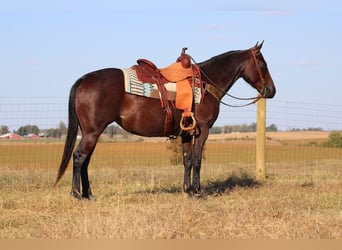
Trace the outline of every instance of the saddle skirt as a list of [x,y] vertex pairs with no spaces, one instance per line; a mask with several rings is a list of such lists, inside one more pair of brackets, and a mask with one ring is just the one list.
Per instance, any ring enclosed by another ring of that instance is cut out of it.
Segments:
[[[160,99],[161,97],[159,90],[156,83],[148,82],[143,81],[139,79],[136,71],[134,67],[129,68],[125,68],[121,69],[123,72],[124,76],[125,88],[125,92],[136,95],[145,97],[152,98]],[[168,92],[168,101],[176,101],[176,82],[168,82],[163,84]],[[201,101],[203,93],[200,84],[195,84],[194,91],[194,100],[195,104],[199,104]],[[200,80],[195,78],[195,81],[200,82]]]

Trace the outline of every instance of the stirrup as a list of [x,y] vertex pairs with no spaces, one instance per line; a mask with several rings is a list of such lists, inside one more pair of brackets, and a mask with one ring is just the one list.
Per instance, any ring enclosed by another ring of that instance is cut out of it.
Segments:
[[[196,120],[193,113],[191,111],[191,113],[190,117],[189,116],[185,117],[183,112],[182,114],[181,121],[180,120],[180,125],[181,129],[185,131],[189,131],[193,130],[196,126]],[[184,118],[187,118],[188,117],[191,118],[192,119],[192,123],[189,124],[192,125],[187,127],[185,126],[184,125]]]

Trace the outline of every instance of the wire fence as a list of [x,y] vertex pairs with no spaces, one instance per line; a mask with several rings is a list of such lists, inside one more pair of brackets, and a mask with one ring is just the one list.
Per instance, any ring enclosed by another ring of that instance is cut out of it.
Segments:
[[[267,125],[275,124],[279,130],[284,131],[304,129],[321,129],[325,131],[338,130],[342,130],[342,105],[336,105],[316,103],[306,103],[286,101],[269,100],[267,104]],[[61,121],[67,124],[67,97],[62,97],[58,98],[54,97],[38,98],[10,98],[0,97],[0,125],[8,126],[11,131],[17,130],[20,126],[31,124],[43,129],[50,128],[56,128]],[[247,107],[237,108],[232,108],[221,105],[221,109],[219,117],[214,126],[245,124],[256,123],[256,105],[252,105]]]
[[[342,161],[342,148],[329,148],[323,147],[323,142],[329,139],[330,131],[335,130],[342,131],[342,105],[333,105],[272,100],[267,102],[267,126],[275,124],[279,132],[267,133],[266,165],[269,173],[278,173],[289,167],[299,169],[304,167],[304,172],[313,167],[321,167],[341,165]],[[124,140],[120,139],[123,144],[118,144],[116,140],[103,141],[98,145],[91,162],[92,168],[133,168],[137,166],[151,167],[170,166],[170,159],[173,153],[167,149],[167,139],[150,139],[127,135]],[[7,126],[11,133],[16,131],[22,126],[29,125],[36,125],[40,129],[57,128],[61,122],[67,123],[67,98],[0,98],[0,126]],[[15,141],[0,138],[0,165],[2,169],[28,169],[47,168],[55,172],[58,167],[63,148],[63,140],[38,140],[27,139]],[[248,168],[253,169],[255,165],[255,133],[234,133],[225,135],[211,135],[205,149],[204,172],[208,172],[211,166],[218,168]],[[229,108],[221,105],[221,111],[215,126],[246,124],[256,123],[256,105],[243,108]],[[129,157],[134,154],[136,158]]]

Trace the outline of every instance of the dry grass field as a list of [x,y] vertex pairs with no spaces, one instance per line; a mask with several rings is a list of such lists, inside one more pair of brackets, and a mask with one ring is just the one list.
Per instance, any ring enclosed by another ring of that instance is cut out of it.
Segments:
[[202,197],[189,197],[181,191],[183,166],[173,166],[169,163],[170,153],[167,149],[165,140],[142,142],[99,143],[89,168],[92,188],[98,202],[79,201],[70,197],[71,179],[71,165],[57,188],[52,188],[62,152],[63,144],[49,141],[43,142],[0,142],[0,239],[342,239],[342,149],[324,148],[310,145],[326,140],[329,133],[308,134],[292,132],[288,134],[282,133],[268,133],[267,150],[267,181],[261,184],[254,180],[255,143],[253,134],[241,134],[212,136],[207,144],[201,175],[203,192]]

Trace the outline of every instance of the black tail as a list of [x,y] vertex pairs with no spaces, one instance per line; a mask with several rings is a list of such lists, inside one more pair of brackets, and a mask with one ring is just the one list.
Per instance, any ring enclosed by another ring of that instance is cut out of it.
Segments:
[[75,109],[75,96],[76,90],[80,83],[81,83],[82,79],[79,79],[72,87],[70,92],[69,101],[69,114],[68,129],[63,155],[58,172],[58,173],[54,187],[56,187],[58,183],[64,174],[66,170],[72,154],[75,144],[77,138],[78,126],[79,125],[78,120]]

